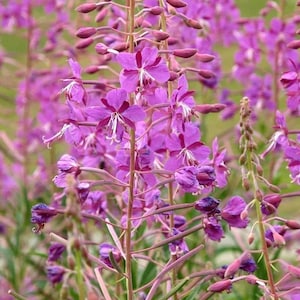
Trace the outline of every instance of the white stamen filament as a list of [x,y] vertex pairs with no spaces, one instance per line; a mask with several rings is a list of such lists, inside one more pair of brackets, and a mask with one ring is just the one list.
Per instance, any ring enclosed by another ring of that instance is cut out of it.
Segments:
[[184,161],[188,164],[189,164],[194,161],[195,161],[195,158],[192,152],[186,148],[183,148],[178,155],[179,156],[183,156]]
[[122,116],[117,112],[115,112],[111,114],[111,117],[108,124],[108,127],[111,129],[112,133],[110,137],[108,137],[106,138],[116,142],[120,142],[117,137],[117,132],[118,122],[122,123],[121,124],[125,125],[124,120],[123,122]]

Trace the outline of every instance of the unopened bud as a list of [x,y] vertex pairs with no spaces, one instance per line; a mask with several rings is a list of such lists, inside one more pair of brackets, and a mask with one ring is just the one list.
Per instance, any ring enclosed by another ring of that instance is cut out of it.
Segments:
[[82,39],[88,38],[95,34],[97,32],[96,28],[92,27],[84,27],[79,29],[78,29],[75,35],[80,38],[84,38]]
[[246,162],[247,158],[246,154],[242,154],[239,159],[239,163],[240,165],[244,165]]
[[67,259],[68,265],[71,270],[74,270],[76,264],[74,259],[73,256],[69,255],[68,255]]
[[76,12],[77,11],[81,13],[88,13],[96,9],[97,7],[96,3],[85,3],[81,5],[80,5],[76,8]]
[[157,42],[163,41],[169,38],[169,34],[165,32],[158,30],[154,30],[153,29],[152,34]]
[[286,243],[284,237],[274,230],[273,232],[272,232],[275,244],[280,246],[284,246]]
[[172,54],[175,56],[183,58],[189,58],[193,56],[197,53],[197,49],[191,48],[186,48],[184,49],[179,49],[173,50]]
[[151,7],[149,10],[150,13],[154,15],[159,15],[163,12],[163,8],[159,6],[153,6],[155,7]]
[[197,105],[193,107],[193,111],[198,112],[202,114],[214,113],[219,112],[226,108],[226,105],[224,104],[219,103],[215,104],[203,104]]
[[300,229],[300,223],[298,221],[294,220],[287,220],[285,223],[285,225],[289,227],[291,229]]
[[235,275],[235,273],[239,270],[241,263],[241,259],[239,258],[235,260],[226,268],[226,270],[224,276],[225,278],[229,278]]
[[300,278],[300,268],[294,266],[289,264],[287,268],[288,272],[298,278]]
[[99,54],[104,55],[108,53],[108,47],[102,43],[97,43],[95,47],[96,52]]
[[199,69],[198,72],[199,75],[206,79],[214,78],[215,76],[215,75],[212,71],[203,69]]
[[294,40],[290,42],[287,44],[287,46],[288,48],[293,49],[299,49],[300,47],[300,40]]
[[241,212],[240,216],[241,220],[246,220],[248,217],[248,213],[247,209],[245,209]]
[[261,202],[263,198],[263,194],[262,194],[261,190],[256,190],[255,193],[255,198],[259,201]]
[[280,193],[281,192],[280,188],[272,184],[271,183],[268,187],[270,190],[271,191],[275,193]]
[[196,20],[192,19],[187,19],[184,21],[187,26],[195,29],[201,29],[203,28],[201,24]]
[[99,22],[103,21],[106,16],[107,16],[108,10],[107,8],[104,8],[100,11],[99,11],[95,18],[95,21],[99,23]]
[[184,1],[178,0],[166,0],[167,2],[167,3],[176,8],[181,8],[187,6],[187,5]]
[[248,179],[247,178],[243,178],[242,180],[242,184],[243,188],[247,191],[249,191],[250,187],[250,183]]
[[212,292],[216,292],[229,291],[232,287],[232,281],[230,279],[226,279],[215,283],[209,286],[208,291]]
[[169,81],[173,81],[177,79],[179,77],[177,73],[173,71],[170,71],[170,76]]
[[167,41],[169,46],[172,46],[177,44],[178,43],[178,39],[174,38],[175,37],[170,37],[170,39],[169,37]]
[[200,62],[205,62],[203,63],[209,62],[215,59],[215,56],[214,55],[206,54],[200,54],[198,53],[196,57]]
[[256,170],[258,174],[258,175],[262,176],[263,174],[263,169],[261,165],[256,165]]
[[76,43],[75,47],[78,49],[84,49],[91,45],[93,42],[94,41],[93,38],[89,38],[82,40]]
[[122,43],[118,43],[113,46],[113,49],[119,52],[122,52],[128,49],[129,47],[129,43],[125,42],[120,42]]
[[99,71],[99,67],[94,65],[92,65],[88,67],[85,69],[85,72],[88,74],[93,74]]
[[248,283],[252,285],[256,285],[257,283],[258,278],[254,275],[250,274],[251,275],[247,275],[245,278],[245,279]]
[[248,243],[250,246],[253,242],[255,238],[253,233],[251,232],[248,237]]

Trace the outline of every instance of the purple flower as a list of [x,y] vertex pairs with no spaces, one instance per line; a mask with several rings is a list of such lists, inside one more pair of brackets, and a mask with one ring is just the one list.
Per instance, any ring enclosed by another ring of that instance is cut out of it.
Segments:
[[146,47],[139,51],[133,54],[129,53],[120,53],[117,57],[117,61],[122,65],[123,69],[120,74],[120,79],[121,87],[128,92],[133,92],[138,85],[142,87],[154,81],[161,83],[167,82],[170,76],[167,66],[164,61],[158,55],[158,50],[155,48]]
[[203,189],[207,187],[210,188],[212,187],[215,181],[215,175],[214,170],[212,167],[208,166],[189,166],[191,167],[186,167],[179,169],[175,172],[175,179],[178,184],[187,192],[195,193],[203,191]]
[[275,225],[265,231],[265,236],[268,246],[278,245],[282,245],[284,242],[284,236],[286,232],[287,228],[283,226],[279,225]]
[[228,202],[224,208],[221,213],[222,218],[228,223],[231,227],[244,228],[248,225],[249,221],[248,219],[244,219],[244,220],[241,219],[241,215],[242,211],[246,208],[246,204],[244,200],[240,197],[239,196],[235,196],[231,198],[230,198]]
[[216,209],[220,203],[220,201],[214,198],[209,196],[201,199],[195,202],[195,209],[203,213],[210,215],[215,213],[220,211]]
[[53,216],[57,215],[57,211],[53,208],[43,203],[41,203],[34,205],[31,209],[31,222],[39,225],[47,223]]
[[99,252],[101,261],[102,261],[107,265],[112,268],[113,268],[113,266],[110,259],[110,255],[112,255],[113,256],[115,261],[118,262],[121,260],[121,254],[119,250],[114,246],[110,244],[106,243],[102,243],[99,247]]
[[257,267],[257,266],[253,258],[251,257],[249,257],[245,256],[247,257],[243,258],[240,264],[240,269],[246,271],[248,273],[254,273],[256,271]]
[[204,227],[204,231],[208,238],[214,241],[219,241],[224,237],[224,233],[221,225],[217,219],[213,217],[208,217],[210,218],[204,219],[203,223]]
[[175,170],[180,167],[186,165],[191,165],[208,162],[210,151],[209,147],[205,146],[202,142],[199,141],[200,137],[199,130],[193,123],[189,123],[185,124],[185,131],[177,135],[172,133],[166,141],[166,145],[170,152],[170,158],[167,162],[165,166],[166,170]]
[[[187,253],[189,250],[187,245],[183,238],[178,238],[180,239],[175,240],[170,243],[169,244],[169,248],[172,255],[175,255],[180,256],[183,254]],[[181,233],[181,231],[173,227],[172,232],[169,237],[175,236],[180,233]]]
[[261,205],[261,210],[263,214],[268,215],[275,213],[280,204],[282,199],[280,194],[275,194],[268,194],[264,196]]
[[123,89],[114,89],[107,93],[106,99],[100,99],[104,107],[95,106],[91,106],[86,109],[87,114],[92,117],[99,122],[97,126],[98,129],[102,129],[105,125],[109,133],[108,139],[110,139],[113,141],[120,142],[123,136],[125,125],[131,128],[135,128],[135,124],[136,122],[144,120],[145,114],[143,110],[137,105],[130,105],[127,99],[127,92]]
[[56,261],[60,258],[62,254],[65,250],[66,248],[63,244],[57,243],[52,243],[48,250],[48,260],[51,261]]
[[48,280],[54,285],[61,282],[65,273],[65,269],[63,267],[55,265],[51,266],[49,266],[46,268],[47,276]]

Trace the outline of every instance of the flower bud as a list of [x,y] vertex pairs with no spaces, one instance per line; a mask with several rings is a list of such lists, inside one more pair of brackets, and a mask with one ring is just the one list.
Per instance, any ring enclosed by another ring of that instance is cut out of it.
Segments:
[[196,57],[200,62],[205,62],[203,63],[209,62],[215,59],[215,56],[214,55],[206,54],[200,54],[198,53]]
[[165,32],[158,30],[153,30],[152,33],[153,36],[157,42],[163,41],[169,38],[169,34]]
[[196,20],[192,19],[187,19],[184,21],[187,26],[195,29],[201,29],[203,28],[201,24]]
[[250,246],[253,242],[255,238],[254,239],[254,234],[251,232],[248,237],[248,243]]
[[279,246],[284,246],[286,243],[284,237],[277,232],[275,231],[271,232],[273,233],[273,236],[275,244]]
[[209,286],[208,291],[212,292],[216,292],[229,291],[232,287],[232,281],[230,279],[226,279],[215,283]]
[[54,285],[54,284],[59,283],[62,281],[64,273],[65,273],[65,269],[64,268],[59,266],[53,265],[54,266],[49,266],[46,268],[47,276],[48,280]]
[[184,1],[178,0],[166,0],[168,4],[169,4],[175,8],[181,8],[187,6],[187,5]]
[[256,285],[257,283],[258,278],[254,275],[251,274],[251,275],[246,276],[245,279],[248,283],[252,285]]
[[183,58],[189,58],[193,56],[197,53],[197,49],[191,48],[186,48],[184,49],[179,49],[173,50],[172,54],[175,56]]
[[97,31],[95,27],[83,27],[78,29],[75,35],[78,37],[83,39],[88,38],[95,34]]
[[204,104],[196,105],[193,107],[193,111],[198,112],[202,114],[214,113],[219,112],[226,108],[226,106],[225,104],[217,103],[215,104]]
[[60,258],[62,254],[65,250],[66,248],[63,244],[57,243],[52,243],[48,250],[48,261],[56,261]]
[[108,53],[108,47],[102,43],[97,43],[95,47],[96,52],[99,54],[104,55]]
[[203,213],[210,214],[214,213],[220,203],[221,202],[213,197],[209,196],[207,197],[206,197],[196,201],[194,207],[197,210]]
[[177,73],[173,71],[170,71],[170,76],[169,81],[173,81],[177,79],[179,77]]
[[212,71],[203,69],[199,69],[198,72],[199,75],[206,79],[210,79],[215,77],[215,75]]
[[85,69],[85,72],[88,74],[93,74],[99,71],[99,67],[95,65],[92,65],[88,67]]
[[76,43],[75,47],[78,49],[84,49],[91,45],[94,41],[93,38],[88,38],[83,40],[82,40]]
[[129,47],[129,43],[125,42],[120,42],[122,43],[118,43],[113,46],[113,49],[119,52],[122,52],[128,49]]
[[95,18],[95,22],[100,23],[98,22],[102,22],[107,15],[108,11],[108,9],[106,8],[104,8],[100,11],[99,11]]
[[298,221],[294,220],[288,220],[285,222],[285,226],[286,225],[291,229],[300,229],[300,223]]
[[149,12],[154,15],[159,15],[163,12],[163,8],[159,6],[156,6],[149,8]]
[[239,270],[241,263],[241,259],[239,258],[235,260],[226,268],[226,270],[224,276],[226,278],[230,278],[235,275],[235,273]]
[[76,12],[77,11],[81,13],[88,13],[96,9],[97,7],[96,3],[85,3],[80,5],[76,8]]

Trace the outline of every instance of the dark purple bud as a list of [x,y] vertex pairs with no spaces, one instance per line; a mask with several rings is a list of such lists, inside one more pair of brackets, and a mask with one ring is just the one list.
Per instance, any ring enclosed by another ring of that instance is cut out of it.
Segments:
[[196,210],[198,210],[203,213],[208,214],[213,214],[220,203],[220,201],[214,198],[209,196],[196,201],[194,206]]
[[175,179],[176,181],[185,191],[190,192],[197,192],[199,188],[199,184],[195,175],[195,168],[193,167],[185,167],[175,172]]
[[149,12],[154,15],[159,15],[163,12],[163,8],[159,6],[156,6],[149,8]]
[[196,168],[196,176],[197,180],[200,185],[208,186],[213,184],[216,179],[216,176],[214,168],[210,166],[201,166]]
[[121,260],[121,254],[119,250],[114,246],[110,244],[106,243],[102,243],[99,247],[99,252],[101,261],[102,261],[107,265],[112,268],[114,268],[113,264],[112,264],[110,259],[110,255],[113,255],[115,261],[118,262]]
[[280,204],[282,199],[280,194],[268,194],[263,197],[261,204],[261,210],[263,214],[268,215],[275,213]]
[[197,49],[191,48],[185,48],[183,49],[176,49],[172,51],[172,54],[175,56],[183,58],[189,58],[193,56],[197,53]]
[[60,266],[55,266],[49,266],[46,268],[47,276],[48,279],[53,285],[61,282],[63,278],[64,272],[65,274],[65,270],[64,268]]
[[257,266],[253,258],[249,257],[244,257],[246,258],[242,259],[241,263],[239,268],[242,270],[246,271],[248,273],[254,273],[256,271],[257,267]]
[[208,238],[214,241],[219,241],[224,237],[224,233],[221,225],[216,218],[212,217],[208,217],[210,218],[204,219],[203,223],[204,227],[204,231]]
[[48,260],[51,261],[56,261],[60,258],[62,254],[65,250],[66,248],[63,244],[57,243],[52,243],[48,250]]
[[76,33],[74,34],[78,37],[83,39],[88,38],[95,34],[97,32],[96,28],[92,27],[83,27],[79,29],[78,29]]
[[57,215],[57,211],[53,208],[43,203],[41,203],[34,205],[31,209],[31,222],[35,224],[44,224],[48,222],[53,216]]
[[174,226],[176,229],[180,228],[186,224],[186,218],[184,216],[180,215],[175,215],[174,218]]
[[187,6],[187,5],[184,1],[178,0],[166,0],[168,4],[169,4],[175,8],[181,8]]
[[84,49],[91,45],[94,41],[93,38],[88,38],[83,40],[82,40],[76,43],[75,47],[78,49]]
[[85,3],[80,5],[76,8],[76,12],[77,11],[81,13],[88,13],[96,9],[97,7],[96,3]]
[[232,283],[230,279],[226,279],[215,283],[209,286],[208,291],[213,292],[219,292],[226,291],[230,291],[232,287]]
[[230,226],[240,228],[244,228],[248,225],[249,221],[248,219],[242,219],[241,217],[241,213],[245,210],[246,206],[247,206],[245,202],[242,197],[237,196],[235,196],[231,198],[230,199],[226,205],[221,213],[222,218],[227,222]]

